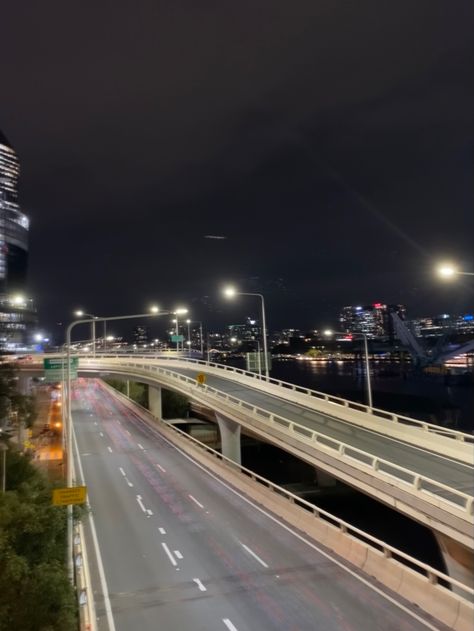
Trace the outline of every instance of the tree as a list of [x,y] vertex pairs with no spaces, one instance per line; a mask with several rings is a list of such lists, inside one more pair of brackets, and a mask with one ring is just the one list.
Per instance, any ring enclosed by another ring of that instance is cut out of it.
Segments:
[[66,542],[66,512],[64,507],[53,506],[51,502],[52,488],[46,478],[33,466],[28,457],[19,453],[10,443],[7,458],[7,492],[0,495],[0,631],[20,630],[25,631],[69,631],[77,626],[76,606],[74,590],[69,581],[65,564]]

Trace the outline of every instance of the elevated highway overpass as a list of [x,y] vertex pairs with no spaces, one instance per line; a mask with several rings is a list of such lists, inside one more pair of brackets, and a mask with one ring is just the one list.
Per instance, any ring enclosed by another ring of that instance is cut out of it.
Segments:
[[[214,410],[221,433],[223,454],[240,462],[240,433],[241,427],[311,464],[318,469],[372,496],[431,528],[436,534],[451,574],[472,581],[474,538],[473,518],[474,488],[473,466],[474,458],[473,436],[379,410],[275,380],[260,379],[251,373],[220,365],[172,357],[104,356],[80,358],[79,373],[83,376],[107,376],[147,383],[150,387],[150,410],[159,418],[161,414],[160,388],[164,387],[186,395],[189,399]],[[24,374],[32,373],[39,367],[32,365],[24,368]],[[199,384],[197,374],[205,374],[205,383]]]

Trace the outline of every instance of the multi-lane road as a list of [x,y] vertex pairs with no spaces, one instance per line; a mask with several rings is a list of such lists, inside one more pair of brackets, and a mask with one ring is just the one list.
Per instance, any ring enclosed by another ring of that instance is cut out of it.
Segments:
[[94,380],[78,380],[74,391],[73,412],[79,470],[83,472],[88,489],[93,519],[86,523],[99,628],[121,631],[356,631],[416,631],[445,628],[409,606],[398,603],[391,595],[322,550],[239,494],[174,447]]

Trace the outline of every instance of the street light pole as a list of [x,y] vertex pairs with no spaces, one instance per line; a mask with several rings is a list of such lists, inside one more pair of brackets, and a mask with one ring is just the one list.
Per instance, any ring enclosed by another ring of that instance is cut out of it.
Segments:
[[175,331],[176,339],[176,351],[178,355],[179,349],[179,328],[178,317],[177,314],[175,319],[176,327]]
[[359,333],[363,336],[364,342],[365,359],[366,371],[366,378],[367,388],[368,404],[369,408],[373,408],[372,393],[370,373],[369,359],[368,346],[368,339],[366,333]]
[[189,319],[186,320],[187,325],[188,339],[188,356],[192,355],[191,354],[191,334],[190,330],[191,320]]
[[236,295],[250,296],[254,296],[259,297],[261,301],[262,323],[263,351],[264,349],[264,361],[265,373],[266,379],[269,379],[268,351],[267,346],[267,329],[266,324],[265,309],[264,298],[262,294],[257,293],[239,292],[232,288],[227,288],[224,292],[225,295],[230,298]]
[[3,452],[2,473],[2,494],[5,494],[6,490],[6,453],[8,449],[7,445],[6,445],[2,442],[0,442],[0,451]]
[[[87,313],[81,310],[77,310],[74,315],[79,317],[86,316],[92,319],[91,322],[92,344],[92,349],[94,359],[96,356],[96,321],[98,317],[92,314]],[[105,326],[105,320],[104,322],[104,328]]]
[[[370,373],[369,353],[368,348],[368,339],[366,334],[362,332],[358,332],[354,333],[350,333],[351,336],[360,336],[363,338],[364,342],[365,368],[366,372],[366,382],[367,396],[368,406],[371,410],[373,406],[372,391]],[[327,330],[323,332],[325,336],[330,336],[334,334],[339,335],[347,335],[342,332],[335,332],[331,330]]]

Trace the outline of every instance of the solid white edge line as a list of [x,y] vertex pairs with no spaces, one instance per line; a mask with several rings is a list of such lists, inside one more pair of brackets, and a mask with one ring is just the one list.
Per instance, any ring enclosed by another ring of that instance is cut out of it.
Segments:
[[167,545],[165,542],[161,542],[161,544],[164,550],[173,566],[177,566],[177,563]]
[[153,429],[135,412],[135,418],[152,435],[156,432],[161,440],[165,441],[189,461],[234,494],[289,532],[303,542],[339,567],[364,584],[369,588],[418,621],[432,631],[440,631],[440,627],[435,626],[398,601],[363,577],[359,575],[341,562],[295,531],[290,527],[272,515],[208,470],[183,451],[157,430]]
[[241,542],[240,542],[242,547],[253,557],[264,567],[267,568],[269,567],[267,563],[262,560],[258,555],[247,546]]
[[230,631],[238,631],[238,630],[228,618],[221,619],[229,630]]
[[[109,631],[116,631],[106,577],[95,526],[95,522],[89,499],[86,500],[86,505],[89,510],[88,516],[98,569],[100,581],[104,602],[105,610]],[[78,463],[80,478],[82,485],[85,485],[85,481],[82,464],[79,453],[77,440],[73,424],[71,422],[72,432],[72,437],[75,445],[76,457]]]

